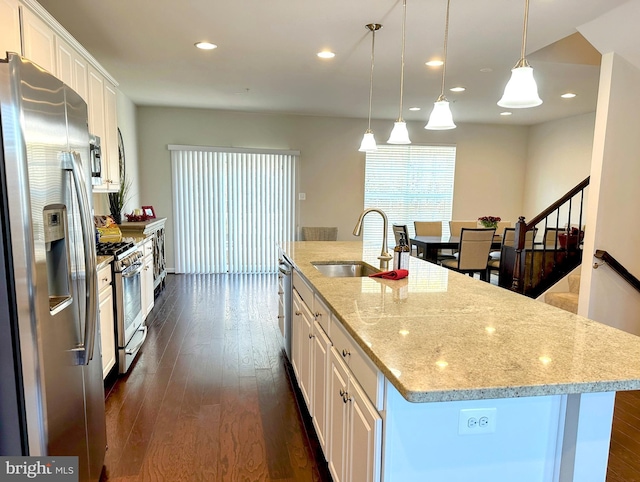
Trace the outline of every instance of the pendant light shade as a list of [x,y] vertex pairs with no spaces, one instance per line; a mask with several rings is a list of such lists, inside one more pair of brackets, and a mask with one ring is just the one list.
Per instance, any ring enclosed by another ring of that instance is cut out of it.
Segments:
[[387,142],[390,144],[410,144],[411,142],[409,138],[406,124],[402,117],[403,103],[404,70],[405,40],[406,16],[406,0],[403,0],[402,38],[401,65],[400,88],[400,100],[399,115],[397,120],[394,124],[394,126],[390,136]]
[[388,141],[386,141],[390,144],[410,144],[411,142],[409,138],[408,132],[406,124],[403,120],[399,120],[394,123],[394,125]]
[[442,70],[442,76],[441,93],[435,103],[427,124],[424,129],[433,130],[446,130],[456,128],[450,108],[449,103],[444,94],[446,69],[447,65],[447,46],[448,38],[449,18],[450,0],[447,0],[445,23],[444,46],[443,50],[444,54]]
[[537,85],[533,76],[533,70],[525,61],[524,65],[513,67],[511,77],[505,88],[503,96],[498,103],[499,106],[507,108],[526,108],[538,106],[543,103],[538,94]]
[[375,51],[375,35],[376,31],[383,27],[381,24],[368,24],[364,26],[372,32],[371,66],[370,73],[370,87],[368,121],[368,127],[363,137],[359,150],[361,152],[369,152],[377,150],[377,145],[371,127],[372,96],[373,88],[374,53]]
[[360,152],[371,152],[377,150],[377,146],[373,132],[369,130],[367,130],[364,135],[359,149]]
[[449,105],[449,103],[443,95],[434,103],[434,106],[428,122],[424,129],[433,130],[447,130],[456,128]]
[[506,86],[502,97],[497,104],[502,107],[509,108],[526,108],[538,106],[543,103],[538,94],[537,85],[533,76],[533,70],[530,66],[525,57],[526,42],[528,18],[529,0],[525,0],[525,8],[522,45],[521,54],[521,58],[512,70],[512,74],[510,79]]

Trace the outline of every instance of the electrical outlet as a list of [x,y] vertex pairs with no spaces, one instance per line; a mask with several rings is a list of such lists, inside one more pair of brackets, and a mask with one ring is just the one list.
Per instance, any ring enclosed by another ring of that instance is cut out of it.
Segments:
[[497,412],[497,408],[485,408],[481,409],[460,409],[458,433],[461,435],[492,433],[496,431]]
[[298,198],[301,202],[302,201],[306,200],[306,193],[300,193],[298,194]]

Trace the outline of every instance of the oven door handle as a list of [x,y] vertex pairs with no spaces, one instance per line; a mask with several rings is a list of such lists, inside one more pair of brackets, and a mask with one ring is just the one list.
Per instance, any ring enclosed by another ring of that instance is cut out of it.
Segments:
[[148,332],[148,327],[145,325],[138,329],[138,331],[143,331],[143,336],[141,341],[137,344],[135,348],[127,349],[126,348],[125,353],[128,355],[132,355],[136,353],[144,343],[146,339]]
[[75,151],[66,151],[61,153],[62,169],[71,172],[75,189],[79,210],[85,262],[85,274],[86,292],[84,326],[84,342],[73,350],[77,355],[77,364],[82,365],[88,365],[93,358],[97,326],[97,286],[96,282],[97,272],[95,257],[95,241],[93,224],[85,181],[81,176],[84,171],[80,154]]
[[143,264],[141,263],[137,263],[130,266],[133,267],[138,267],[134,269],[129,269],[125,271],[122,272],[122,277],[125,278],[130,278],[135,276],[140,273],[143,269]]

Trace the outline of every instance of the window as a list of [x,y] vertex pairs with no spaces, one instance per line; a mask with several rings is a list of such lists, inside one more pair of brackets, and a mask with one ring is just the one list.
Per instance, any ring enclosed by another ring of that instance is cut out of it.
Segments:
[[[366,153],[365,192],[365,208],[374,207],[382,209],[387,215],[390,224],[407,224],[410,236],[414,235],[413,221],[443,221],[443,234],[448,235],[449,231],[448,221],[451,220],[453,195],[456,150],[456,146],[379,145],[378,150]],[[378,216],[369,215],[364,227],[363,241],[368,244],[379,244],[382,227],[382,219]],[[387,232],[389,246],[395,246],[395,241],[391,228]]]
[[265,273],[276,272],[278,263],[277,248],[279,243],[293,240],[295,225],[294,180],[297,151],[279,151],[248,149],[214,148],[170,145],[172,170],[174,221],[174,241],[176,273]]

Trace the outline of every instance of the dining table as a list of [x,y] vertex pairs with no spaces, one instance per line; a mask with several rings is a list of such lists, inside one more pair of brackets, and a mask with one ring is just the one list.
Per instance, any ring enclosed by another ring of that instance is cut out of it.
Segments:
[[[449,249],[458,249],[461,236],[443,235],[441,236],[416,236],[410,239],[410,243],[412,247],[415,246],[419,257],[425,260],[433,263],[437,263],[438,250]],[[492,250],[501,250],[502,235],[495,235],[491,247]]]

